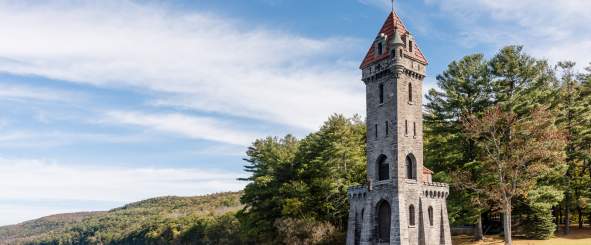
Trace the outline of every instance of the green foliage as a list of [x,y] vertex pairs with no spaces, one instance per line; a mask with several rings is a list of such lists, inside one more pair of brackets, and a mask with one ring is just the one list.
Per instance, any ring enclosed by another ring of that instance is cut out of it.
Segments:
[[[564,177],[560,183],[565,191],[565,197],[563,205],[565,208],[565,214],[568,218],[566,222],[570,222],[570,210],[576,207],[580,215],[583,209],[581,201],[590,195],[589,190],[591,186],[591,165],[589,165],[589,155],[591,148],[589,141],[591,137],[591,102],[590,92],[587,83],[589,78],[587,74],[581,74],[577,75],[574,71],[575,63],[567,61],[558,63],[557,68],[560,75],[560,86],[556,94],[556,102],[554,106],[558,116],[558,126],[562,128],[567,135],[567,144],[565,151],[567,156],[566,161],[568,168]],[[568,233],[569,229],[566,225],[564,230]],[[578,225],[582,226],[582,219]]]
[[535,189],[530,190],[526,198],[522,198],[518,199],[518,204],[523,204],[515,206],[516,212],[525,216],[520,221],[523,235],[529,239],[545,240],[551,238],[556,230],[556,226],[552,212],[552,208],[560,203],[563,199],[564,193],[560,188],[556,186],[539,184]]
[[[299,141],[288,135],[282,139],[272,138],[257,140],[247,152],[248,156],[246,170],[253,174],[247,180],[251,181],[245,189],[242,200],[246,207],[238,214],[246,236],[252,241],[259,243],[280,243],[282,238],[278,235],[287,231],[278,232],[277,221],[291,218],[295,220],[307,220],[312,219],[322,224],[326,223],[336,227],[336,232],[341,232],[345,231],[348,212],[347,189],[351,186],[365,183],[365,166],[366,162],[365,151],[365,124],[357,117],[349,119],[339,115],[333,115],[323,125],[319,131],[311,134]],[[285,229],[286,225],[281,225],[280,229]]]
[[336,228],[328,222],[319,222],[311,218],[298,219],[290,218],[277,220],[275,224],[278,229],[280,241],[284,244],[290,245],[309,244],[341,244],[345,239],[345,232],[338,232]]
[[194,197],[167,197],[155,198],[131,204],[106,212],[93,214],[63,226],[61,229],[50,229],[43,233],[8,242],[10,244],[131,244],[241,244],[240,227],[234,213],[242,207],[239,201],[240,192],[235,193],[225,193]]
[[88,217],[100,214],[102,212],[84,212],[80,213],[73,213],[53,215],[15,225],[0,227],[0,244],[16,242],[27,238],[40,235],[50,231],[58,230],[62,230],[67,226],[72,225],[81,221]]
[[553,100],[554,93],[556,85],[554,74],[547,61],[534,58],[525,53],[522,46],[507,46],[499,51],[488,63],[490,73],[492,77],[492,88],[494,103],[502,106],[505,111],[510,111],[518,114],[519,116],[528,114],[535,108],[547,104]]
[[[241,201],[247,206],[238,214],[243,230],[247,237],[255,242],[260,243],[263,241],[272,241],[276,238],[275,233],[274,221],[282,216],[285,202],[283,192],[291,190],[285,186],[293,178],[291,172],[293,160],[299,145],[299,141],[289,134],[281,139],[269,137],[265,139],[256,140],[247,152],[248,158],[244,160],[250,164],[245,166],[245,171],[252,173],[250,177],[244,180],[251,181],[245,188]],[[292,183],[291,185],[297,187],[304,188],[305,186]]]
[[[575,206],[582,210],[591,185],[591,116],[591,67],[586,69],[586,73],[576,74],[572,69],[575,64],[568,62],[559,63],[559,70],[553,70],[545,60],[537,59],[526,54],[521,46],[506,46],[489,60],[478,54],[466,56],[458,61],[453,61],[443,73],[437,77],[439,89],[429,91],[425,108],[425,164],[436,172],[434,179],[451,183],[452,190],[448,199],[448,208],[450,219],[453,223],[475,222],[480,213],[488,209],[493,210],[496,203],[488,200],[486,192],[479,191],[496,182],[491,171],[484,171],[482,162],[483,149],[467,136],[462,124],[468,116],[481,117],[486,110],[493,106],[499,106],[503,111],[513,113],[521,120],[529,120],[531,113],[539,108],[549,108],[559,128],[568,132],[567,160],[577,166],[575,169],[562,164],[557,164],[542,176],[536,176],[538,181],[530,194],[517,197],[527,199],[530,206],[523,209],[533,208],[537,210],[543,207],[544,212],[550,212],[549,206],[556,206],[557,195],[568,189],[574,190],[575,198],[571,199],[569,206]],[[508,132],[509,135],[521,133],[517,132]],[[561,74],[562,78],[557,78],[557,73]],[[568,168],[569,174],[564,178]]]
[[528,214],[525,220],[524,231],[526,237],[530,239],[534,239],[543,240],[550,239],[553,235],[556,229],[556,225],[554,222],[554,218],[551,212],[547,211],[533,211]]
[[[452,223],[474,223],[484,208],[484,201],[480,193],[475,190],[475,185],[465,185],[469,183],[480,184],[486,179],[480,178],[481,167],[477,160],[478,148],[474,141],[467,136],[462,127],[462,123],[471,115],[479,115],[492,104],[491,75],[487,68],[487,62],[480,53],[463,57],[460,61],[453,61],[443,73],[437,77],[438,85],[440,90],[431,89],[427,96],[426,113],[424,117],[425,127],[425,165],[432,168],[435,173],[434,180],[451,183],[452,190],[448,202],[448,212]],[[453,173],[462,173],[457,175]]]

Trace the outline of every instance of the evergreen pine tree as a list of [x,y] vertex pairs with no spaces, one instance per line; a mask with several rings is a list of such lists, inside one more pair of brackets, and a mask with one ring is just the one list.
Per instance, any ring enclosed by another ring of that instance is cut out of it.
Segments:
[[[462,123],[468,116],[481,113],[492,103],[490,89],[490,80],[487,70],[487,63],[482,54],[473,54],[465,57],[458,61],[453,61],[443,73],[437,77],[439,90],[431,89],[427,96],[426,112],[424,117],[425,127],[425,153],[426,165],[432,168],[436,173],[435,177],[452,183],[452,188],[456,189],[449,198],[450,209],[452,218],[462,218],[458,221],[475,223],[475,239],[479,240],[483,238],[482,229],[481,214],[485,207],[483,196],[474,190],[469,183],[478,184],[482,178],[480,178],[479,165],[476,160],[478,150],[474,141],[463,133]],[[461,172],[466,175],[448,176],[451,174]]]

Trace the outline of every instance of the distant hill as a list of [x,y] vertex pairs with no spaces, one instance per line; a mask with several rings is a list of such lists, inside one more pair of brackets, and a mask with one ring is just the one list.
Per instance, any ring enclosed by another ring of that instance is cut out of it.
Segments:
[[203,196],[187,197],[176,197],[172,196],[155,198],[133,203],[105,212],[94,212],[61,214],[49,216],[15,225],[0,227],[0,244],[146,244],[214,244],[221,239],[228,241],[235,239],[238,234],[238,223],[234,216],[235,212],[241,209],[240,198],[242,192],[229,192]]
[[24,239],[31,239],[47,232],[62,229],[67,226],[80,222],[84,219],[94,215],[98,215],[105,212],[83,212],[79,213],[74,213],[58,214],[45,217],[25,222],[15,225],[4,226],[0,227],[0,244],[9,244]]

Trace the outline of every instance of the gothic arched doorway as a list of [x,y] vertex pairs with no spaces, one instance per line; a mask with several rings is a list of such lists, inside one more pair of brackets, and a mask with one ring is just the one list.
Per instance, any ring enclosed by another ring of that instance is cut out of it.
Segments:
[[377,210],[377,216],[378,236],[377,238],[379,242],[389,242],[390,238],[391,215],[391,209],[389,203],[383,200],[378,203]]

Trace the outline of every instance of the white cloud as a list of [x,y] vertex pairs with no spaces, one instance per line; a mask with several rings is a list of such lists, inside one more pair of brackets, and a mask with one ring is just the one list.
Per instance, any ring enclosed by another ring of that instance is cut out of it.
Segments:
[[[43,160],[17,159],[0,158],[0,186],[2,186],[2,195],[0,199],[0,205],[2,200],[52,200],[93,201],[99,203],[112,202],[121,204],[157,196],[170,195],[180,195],[184,196],[197,195],[216,192],[241,190],[246,183],[235,180],[244,174],[225,171],[205,169],[128,168],[118,168],[106,166],[75,166],[63,165]],[[29,205],[32,210],[15,209],[20,211],[7,217],[0,215],[0,224],[11,222],[16,218],[22,221],[32,217],[26,213],[47,215],[60,212],[87,211],[78,207],[58,208],[54,210],[38,205]],[[14,205],[8,205],[14,209]]]
[[31,74],[103,86],[130,87],[155,91],[161,102],[171,105],[188,107],[202,111],[211,111],[285,124],[307,129],[314,129],[333,112],[350,114],[363,112],[363,84],[359,81],[360,73],[348,62],[334,62],[334,58],[352,50],[357,41],[350,38],[335,38],[317,39],[266,28],[245,24],[236,19],[223,18],[209,13],[189,13],[171,9],[164,4],[156,5],[142,5],[127,1],[102,1],[98,3],[62,3],[41,4],[6,2],[0,4],[0,36],[9,37],[0,40],[0,71],[21,74]]
[[149,114],[136,112],[122,111],[113,111],[106,114],[105,122],[135,125],[141,126],[164,132],[174,133],[183,136],[195,139],[202,139],[232,144],[239,145],[248,145],[253,142],[256,138],[263,136],[251,133],[246,130],[240,130],[235,127],[215,118],[207,117],[189,116],[182,114],[175,113],[167,114]]
[[573,60],[578,62],[579,67],[586,66],[591,60],[591,15],[587,14],[591,6],[591,2],[586,0],[557,1],[553,0],[523,0],[519,1],[509,0],[425,0],[429,4],[434,4],[451,17],[456,20],[460,31],[460,41],[466,45],[475,46],[481,44],[489,44],[496,48],[509,44],[522,44],[534,55],[548,59],[552,62],[564,60]]
[[151,138],[150,135],[138,134],[118,134],[78,132],[67,132],[56,130],[22,130],[11,128],[4,128],[0,127],[0,147],[6,147],[11,149],[18,148],[46,148],[59,147],[89,142],[96,143],[128,144],[145,142]]
[[0,99],[20,100],[25,101],[36,100],[43,101],[66,102],[83,99],[83,95],[75,93],[55,89],[40,87],[35,87],[23,85],[7,84],[1,84],[2,82],[0,80]]

